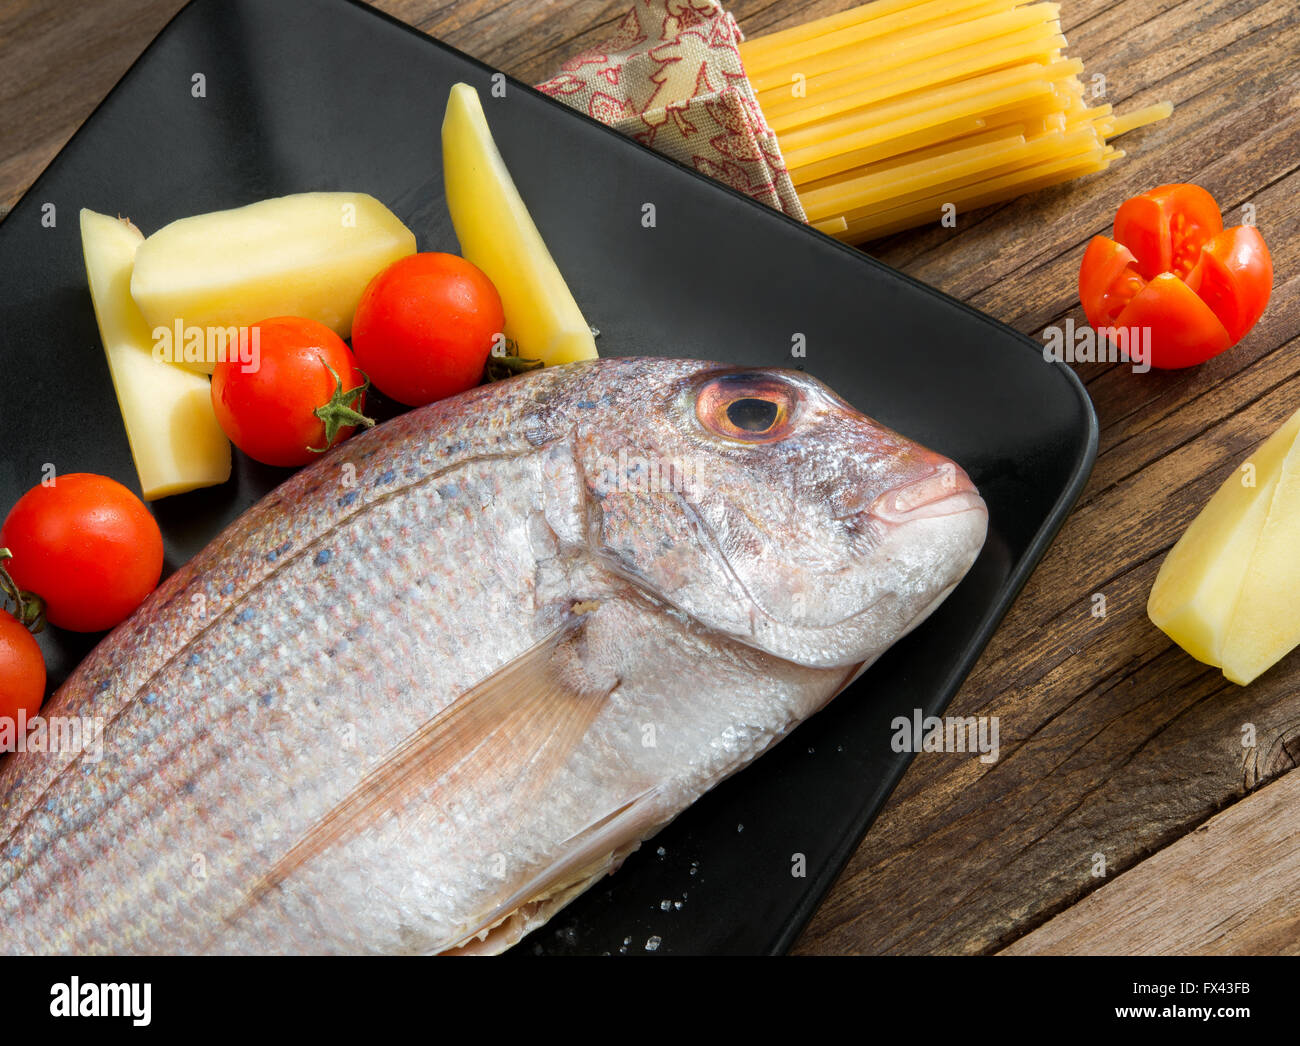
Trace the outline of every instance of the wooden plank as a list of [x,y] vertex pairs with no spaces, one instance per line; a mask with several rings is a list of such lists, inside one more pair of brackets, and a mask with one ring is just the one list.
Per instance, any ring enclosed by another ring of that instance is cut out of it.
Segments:
[[1291,773],[1203,824],[1190,834],[1103,886],[1076,905],[1002,951],[1007,955],[1056,954],[1090,955],[1115,954],[1300,954],[1300,773]]

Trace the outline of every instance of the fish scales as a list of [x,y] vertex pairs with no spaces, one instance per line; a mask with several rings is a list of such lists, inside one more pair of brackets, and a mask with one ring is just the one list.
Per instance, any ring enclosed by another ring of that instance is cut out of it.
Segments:
[[[546,370],[410,413],[349,441],[263,499],[171,578],[73,674],[42,714],[105,717],[102,761],[62,754],[9,756],[0,771],[0,950],[43,952],[432,952],[470,943],[497,951],[547,916],[710,786],[750,761],[828,700],[853,672],[920,619],[965,571],[983,539],[982,507],[960,482],[945,494],[959,509],[940,513],[889,500],[892,491],[924,489],[953,465],[873,425],[803,377],[762,378],[747,402],[776,380],[809,430],[802,448],[789,436],[770,478],[743,438],[717,443],[679,408],[730,386],[729,370],[694,361],[609,360]],[[533,745],[569,697],[502,703],[503,726],[384,799],[382,811],[259,889],[295,846],[386,767],[403,741],[477,699],[475,688],[541,656],[560,693],[595,693],[598,709],[568,749]],[[702,492],[640,489],[644,463],[697,457],[708,466]]]
[[[273,846],[277,834],[303,828],[346,793],[349,779],[359,775],[462,688],[529,644],[530,636],[505,629],[498,646],[477,659],[465,618],[455,625],[467,592],[497,620],[506,620],[510,578],[492,558],[473,557],[465,535],[494,523],[481,509],[511,512],[513,504],[495,485],[507,481],[500,457],[484,472],[482,455],[510,440],[510,433],[493,433],[484,441],[456,438],[464,445],[456,457],[419,459],[401,494],[376,480],[404,463],[397,452],[365,447],[361,461],[335,460],[318,480],[274,498],[269,528],[256,513],[232,535],[170,580],[157,605],[188,607],[196,594],[204,597],[208,613],[181,616],[165,637],[153,621],[130,626],[99,649],[52,703],[46,714],[104,715],[109,723],[104,742],[106,774],[85,774],[72,767],[53,782],[44,775],[5,790],[4,833],[12,832],[24,798],[53,786],[60,799],[56,811],[28,823],[21,856],[8,854],[0,888],[21,911],[69,901],[53,889],[61,869],[80,868],[77,893],[95,891],[96,903],[58,913],[56,949],[85,950],[94,942],[78,935],[86,927],[117,918],[115,901],[141,898],[152,914],[203,904],[185,893],[195,863],[210,879],[244,867],[245,851]],[[423,521],[455,560],[456,572],[429,573],[394,543]],[[432,596],[402,629],[380,632],[370,623],[376,598],[415,599],[423,586]],[[246,823],[241,813],[274,793],[280,767],[288,767],[296,816],[286,824],[270,809]],[[347,500],[350,462],[363,495],[325,523],[281,509],[296,502]],[[200,816],[158,824],[156,800],[184,787],[210,797],[202,812],[177,803],[171,814]],[[239,833],[235,848],[211,852],[201,825],[216,821]],[[119,852],[110,862],[92,860],[95,836],[83,830],[95,821]],[[430,662],[427,691],[415,696],[402,665]],[[145,861],[162,835],[194,842],[171,850],[172,861]],[[148,864],[149,874],[115,880],[120,861]],[[310,716],[285,709],[291,693],[306,695]],[[122,654],[137,653],[146,664],[119,676]],[[105,668],[123,682],[97,693]],[[255,731],[259,743],[237,748],[231,741]],[[195,759],[213,749],[228,755],[196,766]],[[118,767],[113,754],[131,750],[132,763]],[[334,570],[322,569],[314,561],[326,549]],[[355,744],[345,748],[341,729],[352,726]],[[203,891],[234,907],[224,891]],[[327,744],[300,735],[323,731]],[[401,419],[387,435],[401,440]],[[291,531],[282,524],[294,518],[303,524]]]

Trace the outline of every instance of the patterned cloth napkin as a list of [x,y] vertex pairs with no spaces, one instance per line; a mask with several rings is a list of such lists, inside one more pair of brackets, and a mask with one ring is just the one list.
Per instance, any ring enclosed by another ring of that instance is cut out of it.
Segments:
[[806,220],[772,130],[768,127],[742,65],[737,44],[744,38],[733,17],[715,0],[637,0],[619,24],[615,35],[592,50],[573,56],[538,89],[645,144],[799,220]]

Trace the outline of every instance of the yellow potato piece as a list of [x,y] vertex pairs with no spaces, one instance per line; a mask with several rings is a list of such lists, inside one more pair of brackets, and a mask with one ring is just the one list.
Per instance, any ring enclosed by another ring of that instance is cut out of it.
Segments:
[[594,337],[532,219],[493,140],[476,90],[465,83],[452,86],[442,128],[445,193],[449,211],[464,257],[481,269],[492,280],[502,299],[507,337],[515,342],[517,355],[555,365],[597,357]]
[[231,470],[231,448],[214,415],[207,377],[154,359],[151,332],[131,296],[130,286],[133,263],[144,237],[130,222],[83,209],[80,216],[83,251],[94,308],[144,498],[151,500],[227,481]]
[[[1193,657],[1215,666],[1225,665],[1225,645],[1257,547],[1275,501],[1284,465],[1300,431],[1300,412],[1295,414],[1226,480],[1169,553],[1159,571],[1147,604],[1150,619]],[[1252,476],[1243,465],[1253,465],[1253,486],[1246,484]]]
[[[152,331],[202,331],[250,326],[262,320],[285,314],[321,321],[344,338],[350,336],[353,315],[368,281],[391,263],[416,251],[415,235],[384,205],[367,193],[321,192],[278,197],[231,210],[204,214],[175,221],[149,236],[139,251],[130,285],[132,294]],[[210,374],[216,361],[205,358],[197,367]]]
[[1231,681],[1245,686],[1300,644],[1300,442],[1294,442],[1283,463],[1266,520],[1258,538],[1223,645],[1222,660],[1224,675]]

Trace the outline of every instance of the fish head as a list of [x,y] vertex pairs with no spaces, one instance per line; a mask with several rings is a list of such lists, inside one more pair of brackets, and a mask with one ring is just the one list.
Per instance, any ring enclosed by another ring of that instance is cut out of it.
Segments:
[[577,424],[577,456],[590,499],[584,539],[592,551],[649,594],[704,625],[778,657],[810,667],[848,666],[871,660],[930,613],[972,566],[987,533],[987,509],[968,476],[958,465],[869,419],[811,376],[791,370],[722,368],[715,364],[659,360],[624,374],[601,416]]

